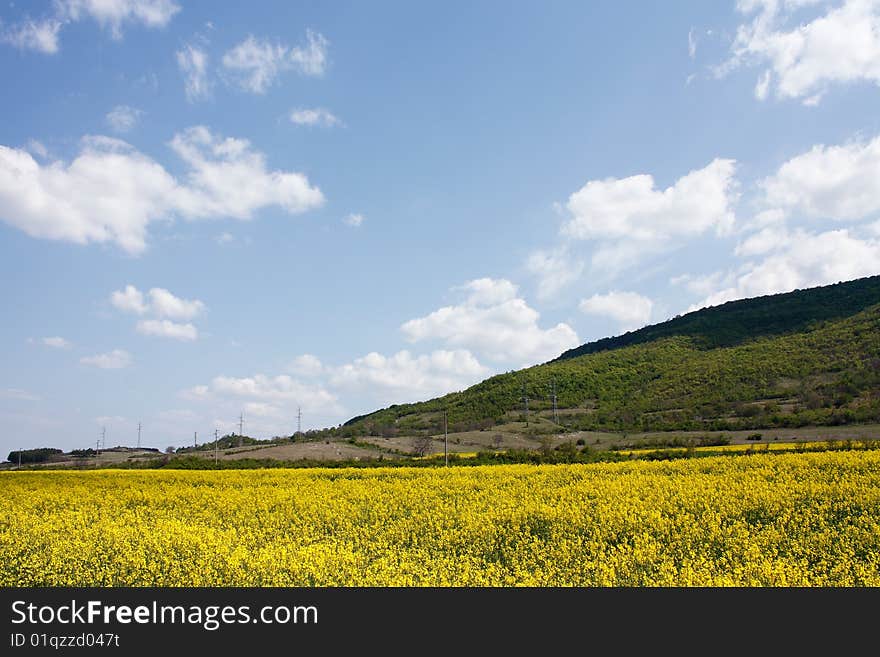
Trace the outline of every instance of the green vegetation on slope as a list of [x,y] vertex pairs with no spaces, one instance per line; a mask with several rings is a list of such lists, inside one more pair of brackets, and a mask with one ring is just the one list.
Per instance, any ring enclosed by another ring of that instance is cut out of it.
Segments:
[[827,286],[728,302],[722,305],[703,309],[614,337],[604,338],[566,351],[555,360],[564,360],[602,351],[651,342],[663,338],[675,336],[693,337],[693,345],[708,349],[723,346],[732,346],[757,337],[778,335],[807,330],[816,323],[850,316],[880,302],[880,275]]
[[[498,375],[468,389],[425,402],[395,406],[350,420],[341,430],[342,435],[367,433],[386,435],[442,432],[442,412],[447,409],[451,431],[489,428],[493,425],[526,420],[521,411],[523,390],[528,394],[533,432],[567,429],[628,431],[721,430],[839,424],[880,421],[880,276],[811,290],[735,303],[731,312],[681,318],[690,334],[658,337],[647,342],[568,357],[519,371]],[[560,413],[559,426],[551,423],[551,386],[555,382]],[[746,322],[757,323],[751,339],[746,339]],[[844,316],[856,305],[866,309]],[[873,295],[873,306],[866,302]]]

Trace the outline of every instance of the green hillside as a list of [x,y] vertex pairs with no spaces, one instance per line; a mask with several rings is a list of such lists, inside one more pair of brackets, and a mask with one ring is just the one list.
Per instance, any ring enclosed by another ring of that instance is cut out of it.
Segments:
[[[880,421],[880,276],[813,289],[740,301],[689,314],[621,336],[584,345],[549,363],[492,377],[468,389],[425,402],[398,405],[350,420],[343,428],[344,433],[401,434],[436,433],[442,430],[442,411],[447,410],[451,430],[471,430],[524,419],[523,390],[529,398],[531,426],[549,431],[572,430],[656,431],[665,430],[721,430],[839,424]],[[555,382],[559,423],[552,423],[552,387]]]
[[768,336],[808,330],[816,323],[850,316],[880,301],[880,275],[827,286],[730,302],[697,311],[617,336],[606,338],[568,350],[555,360],[563,360],[601,351],[650,342],[671,336],[687,336],[693,338],[694,344],[706,348],[735,345],[760,336]]

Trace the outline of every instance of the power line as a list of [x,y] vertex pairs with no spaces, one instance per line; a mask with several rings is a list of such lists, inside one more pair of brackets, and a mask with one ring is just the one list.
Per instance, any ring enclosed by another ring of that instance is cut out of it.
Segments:
[[297,434],[298,434],[302,433],[301,424],[302,416],[301,407],[298,407],[297,422]]
[[218,429],[215,428],[215,433],[214,431],[215,436],[214,447],[214,457],[215,465],[217,464],[218,458],[218,454],[217,450],[218,446],[217,439],[218,441]]
[[141,424],[139,421],[138,426],[138,433],[137,448],[141,448]]

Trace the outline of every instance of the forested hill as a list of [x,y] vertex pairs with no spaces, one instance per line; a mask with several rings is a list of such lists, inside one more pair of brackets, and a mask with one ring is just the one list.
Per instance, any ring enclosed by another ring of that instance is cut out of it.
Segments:
[[[824,287],[734,302],[693,313],[616,338],[585,345],[548,363],[492,377],[467,389],[424,402],[397,405],[349,420],[342,429],[345,435],[442,433],[443,414],[447,412],[451,430],[488,429],[495,425],[524,421],[524,397],[529,397],[530,431],[539,423],[553,431],[586,430],[642,431],[683,430],[721,430],[880,422],[880,276]],[[559,410],[556,418],[551,410],[554,386]]]
[[850,316],[880,301],[880,275],[827,286],[728,302],[722,305],[703,309],[614,337],[605,338],[570,349],[557,358],[554,362],[602,351],[651,342],[657,339],[674,336],[692,337],[694,345],[709,348],[735,345],[756,337],[785,334],[804,330],[815,323]]

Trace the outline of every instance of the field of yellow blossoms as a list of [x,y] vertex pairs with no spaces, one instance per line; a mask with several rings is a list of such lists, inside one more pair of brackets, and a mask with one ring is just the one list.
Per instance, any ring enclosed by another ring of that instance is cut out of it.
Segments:
[[524,465],[434,468],[316,469],[217,471],[57,471],[0,473],[0,585],[203,586],[547,585],[551,586],[660,585],[880,585],[880,450],[701,458],[673,461],[578,465]]

